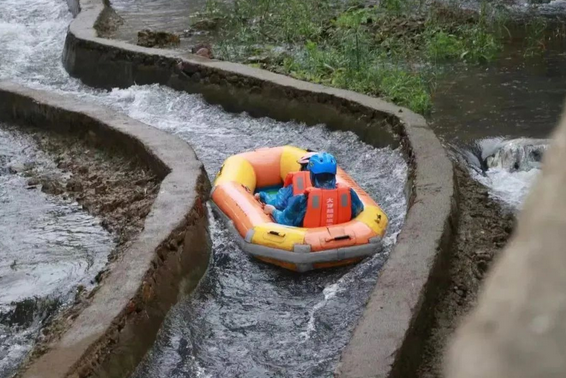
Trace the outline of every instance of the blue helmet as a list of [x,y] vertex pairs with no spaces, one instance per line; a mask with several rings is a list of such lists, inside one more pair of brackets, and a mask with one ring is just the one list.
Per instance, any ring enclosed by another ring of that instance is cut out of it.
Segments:
[[326,152],[320,152],[309,157],[308,169],[311,173],[311,179],[315,187],[330,189],[334,188],[336,184],[335,176],[337,171],[337,165],[336,160],[333,155]]
[[310,156],[309,161],[308,167],[309,171],[316,175],[326,173],[335,175],[337,171],[337,165],[336,160],[332,154],[325,152],[321,152]]

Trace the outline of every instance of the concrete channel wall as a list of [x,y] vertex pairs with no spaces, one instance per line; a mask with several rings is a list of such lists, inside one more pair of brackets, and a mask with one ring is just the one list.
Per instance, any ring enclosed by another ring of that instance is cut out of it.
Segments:
[[160,190],[145,221],[143,230],[132,240],[130,245],[117,260],[109,265],[109,274],[102,282],[88,307],[84,309],[58,341],[51,345],[48,351],[36,360],[21,375],[25,377],[83,377],[88,376],[111,377],[124,377],[131,373],[153,343],[166,314],[179,298],[192,290],[206,271],[210,257],[210,244],[205,204],[211,186],[202,165],[189,145],[180,139],[105,108],[50,93],[28,89],[9,82],[0,82],[0,121],[39,127],[61,133],[71,133],[83,137],[88,141],[103,141],[97,146],[140,158],[161,180]]
[[139,47],[125,42],[101,38],[96,28],[111,24],[104,18],[111,14],[103,0],[67,0],[73,4],[72,9],[81,8],[69,28],[62,62],[69,73],[89,85],[101,88],[126,87],[136,84],[160,84],[191,93],[201,93],[208,102],[221,105],[228,111],[245,111],[254,116],[267,116],[281,121],[294,120],[311,124],[326,123],[331,130],[353,130],[367,143],[377,147],[399,143],[403,146],[411,169],[407,190],[410,207],[396,246],[381,272],[377,285],[345,351],[336,375],[342,377],[411,377],[420,362],[424,337],[438,290],[445,282],[444,268],[450,252],[457,212],[455,186],[452,165],[439,141],[427,125],[423,117],[379,99],[352,92],[304,82],[240,64],[210,60],[178,51]]

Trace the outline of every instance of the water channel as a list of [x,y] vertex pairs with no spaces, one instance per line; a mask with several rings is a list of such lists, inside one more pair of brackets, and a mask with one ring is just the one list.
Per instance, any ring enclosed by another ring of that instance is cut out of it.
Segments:
[[228,114],[219,107],[206,104],[200,96],[181,93],[159,86],[137,86],[122,90],[103,91],[84,86],[78,81],[69,77],[61,65],[61,55],[67,27],[72,18],[64,0],[3,0],[0,16],[0,78],[110,106],[132,117],[179,136],[192,144],[212,179],[225,158],[235,153],[260,147],[290,144],[334,153],[340,163],[368,193],[378,201],[390,218],[386,247],[382,253],[355,266],[298,276],[252,260],[237,248],[221,222],[210,215],[213,242],[213,261],[206,279],[192,296],[182,301],[172,310],[152,351],[136,372],[136,376],[237,376],[246,371],[246,376],[291,376],[316,377],[327,375],[332,371],[372,288],[402,225],[406,209],[404,194],[407,166],[399,151],[390,148],[376,149],[363,143],[352,133],[330,132],[322,126],[310,127],[294,123],[279,123],[269,119],[254,119],[245,114]]

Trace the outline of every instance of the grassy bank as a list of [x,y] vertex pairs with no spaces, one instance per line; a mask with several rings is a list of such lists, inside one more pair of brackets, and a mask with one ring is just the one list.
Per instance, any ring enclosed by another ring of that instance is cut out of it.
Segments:
[[434,79],[442,62],[464,62],[475,64],[493,60],[502,47],[503,27],[493,9],[484,6],[479,13],[468,12],[444,5],[424,6],[422,0],[382,0],[379,5],[367,7],[351,2],[327,0],[236,0],[229,4],[216,0],[209,0],[205,11],[194,25],[206,25],[214,30],[213,52],[216,58],[251,64],[300,79],[383,97],[421,113],[427,113],[431,107],[431,93],[434,87]]

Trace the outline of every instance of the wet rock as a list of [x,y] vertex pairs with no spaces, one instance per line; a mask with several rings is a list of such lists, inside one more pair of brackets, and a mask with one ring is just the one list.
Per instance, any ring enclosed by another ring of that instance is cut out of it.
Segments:
[[64,191],[63,185],[61,183],[54,179],[48,178],[41,180],[41,191],[47,194],[55,195],[59,195],[63,193]]
[[105,219],[101,221],[101,226],[106,229],[109,229],[110,227],[110,222],[106,219]]
[[133,313],[136,309],[137,306],[136,305],[134,301],[130,300],[127,306],[126,307],[126,313],[129,314]]
[[17,174],[29,172],[31,170],[35,167],[35,163],[33,162],[28,162],[22,163],[18,162],[13,164],[8,167],[9,172],[13,174]]
[[106,6],[104,9],[96,24],[96,28],[101,37],[108,38],[115,38],[115,33],[118,29],[120,25],[124,24],[124,20],[116,12],[112,7]]
[[202,36],[209,35],[211,31],[203,30],[188,29],[183,31],[182,36],[184,38],[190,38],[196,36]]
[[206,48],[200,48],[195,54],[209,59],[213,58],[212,57],[211,51]]
[[216,18],[211,18],[207,19],[201,19],[197,21],[192,24],[192,28],[198,30],[204,30],[209,31],[214,30],[218,27],[220,19]]
[[247,63],[254,64],[260,63],[261,64],[267,64],[271,62],[271,57],[267,56],[252,56],[247,58]]
[[4,324],[11,326],[29,327],[33,321],[45,319],[53,314],[60,305],[61,304],[58,300],[46,298],[30,298],[12,303],[13,309],[4,313],[0,313],[0,324]]
[[106,269],[99,271],[99,273],[95,276],[94,280],[96,283],[100,283],[105,275],[107,271],[107,269]]
[[145,198],[146,194],[143,190],[139,189],[137,189],[133,197],[133,201],[139,201]]
[[24,165],[20,163],[15,163],[17,164],[10,165],[8,169],[10,173],[15,174],[22,172],[24,169]]
[[66,188],[68,191],[75,192],[81,191],[83,188],[82,182],[77,179],[72,179],[67,182]]
[[147,29],[138,32],[138,36],[137,45],[147,47],[161,47],[178,46],[180,43],[180,38],[177,34],[167,32],[159,31],[154,31]]
[[142,186],[140,185],[144,185],[151,181],[155,181],[156,179],[156,177],[154,176],[148,176],[139,179],[135,181],[135,185]]
[[201,78],[201,77],[200,73],[197,72],[195,73],[191,76],[191,79],[195,82],[200,82]]
[[100,195],[106,193],[108,190],[107,186],[105,184],[101,184],[95,187],[95,194]]
[[[207,58],[212,59],[213,57],[212,52],[212,48],[210,44],[203,43],[195,45],[191,49],[191,53]],[[181,66],[181,70],[182,68],[184,72],[190,72],[183,66]]]
[[39,179],[35,178],[30,178],[27,182],[28,187],[35,187],[39,185]]

